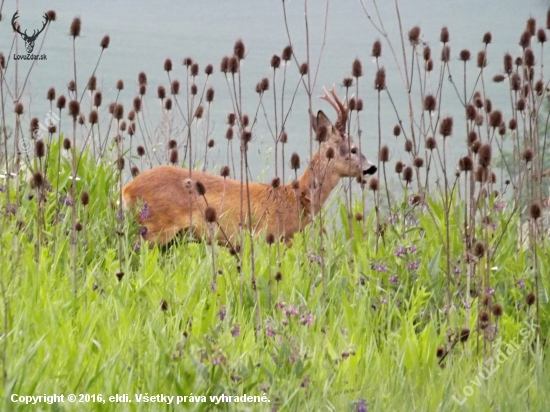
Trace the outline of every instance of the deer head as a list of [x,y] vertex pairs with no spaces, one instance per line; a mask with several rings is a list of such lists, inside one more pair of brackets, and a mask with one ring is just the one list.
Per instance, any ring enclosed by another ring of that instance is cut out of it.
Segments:
[[322,111],[318,112],[317,117],[312,117],[312,125],[317,134],[318,138],[321,142],[320,153],[320,159],[327,158],[326,154],[330,151],[335,155],[327,161],[333,173],[337,173],[341,177],[360,177],[364,175],[372,175],[377,171],[377,167],[372,163],[361,153],[351,137],[347,134],[346,127],[349,112],[346,101],[342,102],[338,97],[333,86],[331,93],[333,97],[324,89],[325,95],[320,97],[329,102],[337,112],[338,117],[334,125],[330,121]]
[[49,20],[47,14],[43,16],[45,20],[41,29],[37,31],[34,30],[32,35],[27,35],[27,29],[24,33],[19,30],[20,26],[16,21],[18,17],[18,11],[13,15],[12,22],[12,26],[15,31],[20,34],[22,39],[25,41],[25,45],[27,53],[32,53],[34,46],[36,40],[39,34],[43,31],[47,24]]

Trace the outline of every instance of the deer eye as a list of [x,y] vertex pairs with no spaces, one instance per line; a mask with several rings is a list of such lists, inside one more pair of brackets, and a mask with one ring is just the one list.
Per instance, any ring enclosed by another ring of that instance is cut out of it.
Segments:
[[352,148],[351,151],[352,154],[356,154],[357,153],[357,149],[356,148]]

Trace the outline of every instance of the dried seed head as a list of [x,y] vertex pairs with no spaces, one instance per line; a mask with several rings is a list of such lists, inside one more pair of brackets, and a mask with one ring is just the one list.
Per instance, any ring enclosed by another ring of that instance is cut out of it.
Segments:
[[123,170],[125,165],[125,160],[122,156],[117,159],[117,168],[120,172],[121,171]]
[[43,185],[44,181],[44,180],[43,176],[41,172],[34,172],[33,175],[32,181],[34,185],[34,187],[39,188]]
[[86,191],[82,191],[80,198],[81,203],[83,206],[87,206],[89,204],[90,198],[89,193]]
[[430,60],[426,62],[425,66],[425,70],[428,72],[431,72],[433,69],[433,60],[430,59]]
[[204,196],[206,192],[206,188],[204,184],[200,181],[196,181],[195,183],[195,187],[198,195],[200,196]]
[[491,113],[492,111],[492,101],[489,99],[485,99],[484,105],[487,113]]
[[440,134],[441,134],[445,137],[452,135],[453,131],[453,118],[449,116],[442,119],[440,126]]
[[469,103],[466,107],[466,116],[467,120],[473,121],[475,120],[477,115],[477,111],[474,105],[470,104]]
[[344,87],[348,88],[352,86],[353,84],[353,78],[351,78],[347,77],[343,79],[343,83]]
[[291,45],[289,45],[284,48],[284,49],[281,56],[283,61],[287,62],[292,58],[293,50]]
[[80,35],[81,27],[81,19],[77,17],[73,19],[73,20],[70,27],[70,35],[74,38],[79,36]]
[[279,56],[275,55],[273,55],[271,59],[271,60],[270,64],[273,69],[278,69],[280,66],[281,60]]
[[483,257],[485,253],[485,246],[480,242],[476,242],[476,243],[473,250],[474,255],[478,257],[479,258]]
[[379,181],[376,177],[372,177],[369,181],[369,189],[373,191],[378,191],[379,189]]
[[491,43],[492,39],[492,35],[491,32],[486,32],[483,36],[482,42],[487,45]]
[[477,56],[477,67],[481,69],[487,66],[487,63],[486,52],[483,50],[479,52]]
[[144,95],[146,94],[147,86],[143,84],[139,86],[138,91],[139,95],[143,96]]
[[459,160],[459,169],[462,171],[467,172],[471,172],[473,169],[473,161],[471,157],[467,156],[463,157]]
[[374,86],[375,90],[381,91],[386,89],[386,75],[385,70],[383,67],[379,69],[378,68],[375,79],[375,84]]
[[201,119],[204,111],[203,106],[198,106],[195,113],[195,117],[198,119]]
[[466,328],[462,328],[460,332],[460,339],[461,343],[465,343],[468,339],[470,334],[470,329]]
[[400,161],[397,161],[395,165],[395,172],[399,174],[401,174],[402,173],[404,168],[404,164]]
[[230,174],[230,170],[229,166],[224,166],[221,168],[220,175],[225,178],[229,176]]
[[424,160],[420,157],[415,157],[413,161],[413,165],[417,168],[420,168],[424,166]]
[[396,138],[397,137],[401,134],[401,127],[399,125],[395,125],[393,129],[393,134]]
[[172,69],[172,63],[171,59],[167,58],[164,63],[164,70],[168,72],[170,72]]
[[358,99],[356,102],[356,106],[355,110],[358,112],[362,111],[363,109],[363,101],[362,99]]
[[190,73],[192,77],[194,77],[198,76],[199,72],[199,67],[198,63],[194,62],[190,67]]
[[539,28],[537,32],[537,38],[540,43],[543,43],[547,41],[547,36],[545,30],[541,28]]
[[282,144],[286,144],[288,141],[288,134],[285,132],[283,132],[280,137],[279,140]]
[[361,77],[363,74],[363,70],[361,61],[359,59],[355,59],[353,62],[352,67],[352,76],[356,78]]
[[124,116],[124,109],[122,104],[116,104],[113,111],[113,116],[117,119],[119,120],[123,118]]
[[511,131],[516,130],[517,124],[517,123],[516,119],[512,118],[513,119],[510,119],[508,126]]
[[232,127],[229,127],[226,131],[225,138],[228,140],[232,140],[233,138],[234,133]]
[[[172,108],[172,100],[169,98],[168,97],[165,101],[164,107],[166,111],[170,111]],[[198,106],[201,107],[203,106]]]
[[170,163],[174,165],[178,164],[179,158],[178,151],[177,149],[173,149],[170,153],[170,157],[169,159]]
[[355,220],[358,221],[358,222],[363,220],[363,214],[359,212],[358,211],[355,215]]
[[17,102],[14,107],[14,112],[18,115],[22,115],[24,111],[24,107],[22,103],[18,102]]
[[503,137],[506,135],[506,125],[503,121],[499,126],[499,127],[498,131],[500,136]]
[[504,70],[505,73],[509,75],[510,74],[513,72],[513,60],[512,56],[508,53],[506,53],[503,60]]
[[205,219],[208,223],[212,223],[216,222],[217,218],[217,213],[215,208],[210,206],[207,206],[205,210]]
[[116,89],[120,91],[124,89],[124,83],[122,79],[119,79],[116,84]]
[[213,148],[215,144],[215,141],[212,139],[210,139],[207,144],[208,149],[209,148]]
[[206,94],[206,100],[209,104],[210,103],[214,100],[214,98],[215,93],[213,87],[211,87],[207,89]]
[[275,275],[275,277],[274,277],[277,282],[280,282],[282,279],[282,274],[279,270]]
[[437,147],[437,143],[435,138],[433,137],[428,137],[426,140],[426,148],[429,150],[433,150]]
[[376,59],[380,57],[382,52],[382,46],[380,41],[378,40],[377,40],[373,43],[371,55],[376,58]]
[[423,50],[423,58],[425,62],[429,61],[431,58],[431,51],[430,47],[426,45]]
[[326,158],[330,160],[334,158],[335,152],[333,148],[331,147],[330,147],[326,150],[325,154]]
[[293,153],[292,154],[290,160],[291,169],[296,170],[300,168],[300,156],[295,152]]
[[139,112],[141,110],[141,106],[142,102],[141,98],[136,96],[133,101],[133,110],[134,108],[135,112]]
[[[526,49],[524,53],[524,62],[527,67],[531,67],[535,66],[535,56],[532,50],[530,49]],[[529,76],[529,79],[532,79],[532,76]]]
[[243,126],[244,127],[248,127],[249,123],[249,116],[246,114],[245,113],[242,117],[241,121]]
[[502,113],[500,110],[496,110],[492,112],[491,112],[490,116],[489,123],[491,127],[496,128],[500,127],[501,124],[503,120],[502,119]]
[[535,91],[538,96],[542,96],[542,95],[544,91],[544,84],[542,80],[538,80],[535,85]]
[[168,142],[168,149],[171,150],[177,148],[177,144],[176,140],[172,139],[171,138]]
[[45,144],[43,140],[37,140],[35,143],[35,156],[39,158],[41,158],[45,156]]
[[133,122],[135,119],[135,112],[136,111],[132,110],[128,113],[127,119],[128,117],[128,120]]
[[193,63],[193,59],[191,57],[187,57],[183,59],[183,65],[187,67],[188,69]]
[[520,37],[519,44],[523,49],[530,47],[531,41],[531,36],[530,32],[526,30],[527,31],[524,31]]
[[[83,114],[79,114],[78,119],[79,126],[80,125],[84,125],[85,123],[85,116]],[[122,128],[122,125],[121,126]]]
[[532,36],[534,36],[536,31],[536,19],[531,17],[527,20],[526,29],[530,34]]
[[516,104],[516,110],[519,111],[524,111],[525,109],[525,100],[522,98],[518,100]]
[[499,303],[497,303],[492,306],[492,312],[494,316],[498,318],[498,317],[502,316],[503,312],[503,308],[501,304]]
[[298,190],[300,187],[300,182],[298,180],[294,180],[291,185],[292,189],[294,190]]
[[138,156],[142,157],[144,156],[146,152],[145,153],[145,148],[141,145],[137,147],[137,152]]
[[171,84],[171,94],[176,95],[178,95],[180,90],[180,82],[177,80],[173,80]]
[[48,90],[47,95],[47,101],[48,99],[51,103],[54,100],[56,95],[55,88],[52,87]]
[[166,91],[164,87],[165,86],[158,86],[157,91],[157,97],[162,100],[166,97]]
[[299,71],[301,75],[302,76],[307,75],[309,71],[309,67],[308,63],[302,63],[300,66]]
[[387,145],[385,145],[380,149],[379,158],[381,162],[388,162],[389,160],[389,149]]
[[477,141],[478,137],[476,132],[473,130],[471,131],[470,131],[468,135],[467,140],[468,145],[472,145],[473,143]]
[[438,347],[436,351],[436,354],[437,358],[442,358],[445,354],[446,352],[444,347]]
[[420,35],[421,30],[420,29],[418,26],[414,26],[413,28],[409,30],[408,35],[409,41],[410,41],[412,45],[416,45],[418,43]]
[[408,138],[405,142],[405,148],[404,146],[405,151],[409,153],[411,152],[413,148],[413,144],[411,140],[409,139]]
[[482,145],[482,143],[478,140],[476,140],[471,144],[470,148],[474,154],[478,154],[479,151]]
[[530,148],[525,148],[522,154],[522,159],[527,163],[532,161],[534,156],[533,150]]
[[413,178],[413,169],[410,167],[408,166],[404,168],[403,173],[403,179],[408,183],[412,182]]
[[444,45],[445,44],[449,42],[449,37],[450,37],[448,28],[447,27],[443,27],[441,30],[440,35],[440,43],[441,41]]
[[97,81],[96,76],[94,76],[92,75],[89,79],[87,85],[87,89],[91,91],[95,91],[97,86]]
[[486,168],[490,166],[491,162],[492,154],[492,150],[491,145],[487,143],[488,144],[482,144],[480,148],[479,147],[478,158],[478,162],[480,166]]
[[105,49],[109,47],[110,39],[109,35],[105,35],[100,42],[100,47],[103,49]]
[[220,64],[220,71],[225,74],[229,71],[229,57],[225,56],[224,56],[221,61]]
[[80,112],[80,105],[78,101],[76,100],[71,100],[68,107],[69,115],[71,115],[72,116],[75,121]]
[[208,64],[205,68],[205,73],[208,77],[209,76],[213,74],[213,66],[212,64]]
[[145,73],[144,72],[140,72],[138,75],[138,84],[141,85],[147,85],[147,77]]
[[530,218],[536,221],[536,220],[540,219],[541,215],[542,215],[542,211],[541,207],[539,203],[535,202],[530,207]]
[[274,177],[276,178],[273,178],[271,182],[271,186],[275,189],[277,189],[280,185],[280,178],[278,177]]
[[80,222],[76,222],[75,227],[75,231],[79,232],[82,231],[83,227],[82,223]]
[[480,312],[478,317],[481,329],[485,329],[487,327],[490,320],[490,316],[489,313],[483,310],[483,311]]
[[55,21],[56,19],[56,14],[55,10],[48,10],[46,13],[47,17],[49,21]]
[[355,110],[356,108],[356,101],[354,97],[351,97],[348,103],[348,108],[350,111],[351,112]]
[[194,83],[193,83],[190,88],[190,94],[194,96],[197,95],[198,91],[198,88],[196,84]]
[[240,39],[239,39],[235,42],[233,52],[234,52],[234,56],[238,58],[239,60],[243,60],[245,57],[245,46],[242,40]]
[[132,166],[131,169],[131,173],[134,178],[138,176],[140,172],[139,171],[138,167],[134,166]]
[[68,138],[64,138],[63,142],[63,146],[64,150],[68,151],[69,149],[70,151],[71,146],[71,142]]
[[275,241],[275,237],[273,233],[268,233],[266,236],[266,242],[268,245],[272,245]]
[[448,45],[445,45],[442,50],[441,55],[441,61],[444,62],[449,62],[451,53],[450,48]]
[[526,302],[528,306],[532,306],[535,303],[536,299],[536,295],[532,292],[530,292],[530,293],[526,295]]
[[496,83],[500,83],[504,81],[506,77],[502,74],[498,74],[493,77],[493,81]]
[[433,94],[429,94],[425,96],[424,101],[424,110],[431,112],[436,110],[437,104],[435,96],[431,95]]

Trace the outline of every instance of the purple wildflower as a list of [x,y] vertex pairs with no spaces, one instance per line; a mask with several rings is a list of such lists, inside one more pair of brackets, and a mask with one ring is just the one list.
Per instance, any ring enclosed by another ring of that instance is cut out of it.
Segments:
[[386,272],[388,270],[387,267],[386,267],[382,265],[378,265],[376,268],[377,272]]
[[494,203],[494,209],[499,212],[505,209],[506,203],[502,201],[501,201]]
[[462,274],[461,273],[461,269],[459,269],[458,267],[454,269],[453,273],[456,275]]
[[401,307],[402,306],[402,302],[401,301],[397,301],[396,304],[397,307]]
[[73,203],[71,198],[65,195],[63,196],[61,196],[59,200],[62,205],[67,206],[72,206]]
[[148,232],[148,231],[147,227],[144,226],[142,227],[138,230],[137,234],[142,237],[146,237],[145,236]]
[[398,281],[398,277],[397,275],[393,275],[389,277],[389,281],[393,283],[396,283]]
[[218,314],[219,317],[221,321],[224,321],[226,314],[226,307],[224,306],[222,306],[219,311]]
[[389,218],[389,220],[391,224],[395,224],[395,221],[396,223],[398,219],[398,215],[394,213],[390,213]]
[[494,288],[490,288],[487,292],[490,296],[493,296],[495,292],[495,289]]
[[145,220],[149,218],[150,216],[150,208],[147,202],[143,202],[140,212],[140,218],[141,220]]
[[516,308],[517,306],[517,311],[520,311],[522,307],[522,306],[521,302],[518,302]]
[[137,241],[134,247],[134,252],[139,252],[141,247],[141,242],[138,241],[138,243]]
[[266,335],[270,337],[274,337],[276,335],[274,331],[272,330],[270,325],[266,325],[265,330]]
[[386,304],[387,303],[387,299],[386,298],[382,298],[381,301],[382,304]]
[[419,268],[419,266],[418,262],[414,261],[407,263],[407,269],[410,270],[415,270]]
[[523,279],[520,280],[516,282],[520,290],[523,290],[525,286],[525,283]]
[[284,307],[284,314],[289,317],[294,317],[299,315],[299,313],[298,309],[291,305]]
[[231,334],[234,339],[240,335],[240,324],[235,324],[231,330]]
[[286,303],[284,302],[277,302],[276,305],[276,309],[281,309],[285,307],[286,305]]
[[305,326],[311,326],[311,325],[313,321],[313,317],[310,311],[302,313],[302,314],[299,319],[299,323]]
[[303,388],[305,388],[309,382],[310,380],[310,378],[306,376],[302,382],[300,386]]
[[398,257],[406,254],[407,253],[406,249],[402,248],[398,248],[395,253],[395,256]]
[[411,245],[409,248],[409,253],[413,254],[414,253],[418,250],[417,246],[415,245]]
[[370,405],[365,399],[361,398],[357,401],[356,406],[356,411],[359,412],[368,412],[368,406]]

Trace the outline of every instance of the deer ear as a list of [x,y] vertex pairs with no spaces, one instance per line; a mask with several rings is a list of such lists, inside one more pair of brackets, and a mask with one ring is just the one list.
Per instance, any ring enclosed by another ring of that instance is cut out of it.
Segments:
[[317,127],[324,126],[330,131],[333,127],[331,122],[328,118],[323,112],[324,111],[319,110],[317,114],[317,120],[316,118]]

